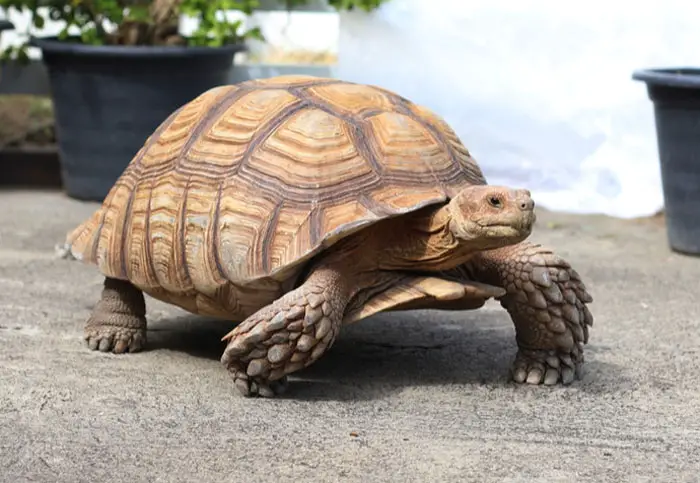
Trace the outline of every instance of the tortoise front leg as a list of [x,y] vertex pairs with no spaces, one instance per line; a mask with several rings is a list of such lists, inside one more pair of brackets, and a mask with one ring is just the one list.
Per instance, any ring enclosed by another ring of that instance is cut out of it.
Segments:
[[142,292],[129,282],[107,277],[104,282],[101,298],[96,305],[85,326],[84,333],[84,338],[91,350],[110,351],[115,353],[134,352],[142,350],[146,343],[146,332],[147,324],[145,316],[145,300]]
[[317,360],[332,346],[341,326],[344,312],[351,295],[340,273],[332,269],[321,269],[313,272],[304,284],[252,315],[223,338],[229,341],[221,360],[230,373],[238,390],[245,396],[256,396],[271,397],[284,391],[287,386],[287,375],[310,365]]
[[512,377],[516,382],[523,383],[552,385],[557,383],[570,384],[578,374],[584,359],[582,346],[588,342],[588,329],[594,320],[586,305],[593,300],[577,272],[563,259],[544,247],[528,242],[523,242],[512,246],[483,252],[458,270],[466,276],[476,280],[500,286],[506,289],[506,294],[498,300],[509,313],[514,323],[519,350],[512,367]]

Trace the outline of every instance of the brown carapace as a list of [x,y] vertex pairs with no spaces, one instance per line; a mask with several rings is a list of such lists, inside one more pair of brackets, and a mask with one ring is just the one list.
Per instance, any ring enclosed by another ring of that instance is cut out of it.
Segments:
[[571,382],[583,362],[582,350],[593,318],[585,305],[592,300],[575,270],[549,250],[525,241],[534,223],[534,204],[527,190],[488,185],[479,167],[452,129],[436,114],[385,89],[331,79],[300,76],[285,76],[213,88],[172,113],[143,145],[94,215],[68,235],[67,242],[74,257],[97,266],[106,278],[102,297],[87,323],[85,338],[92,349],[117,352],[138,351],[147,342],[143,293],[193,312],[240,323],[224,338],[228,343],[222,359],[243,395],[273,396],[286,386],[286,375],[309,365],[330,348],[344,323],[358,321],[381,311],[423,308],[472,310],[497,297],[514,320],[519,349],[512,377],[519,382],[552,384]]

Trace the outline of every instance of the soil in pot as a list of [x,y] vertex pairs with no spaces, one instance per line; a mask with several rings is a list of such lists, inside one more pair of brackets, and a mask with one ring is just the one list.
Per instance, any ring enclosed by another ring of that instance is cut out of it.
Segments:
[[54,118],[51,100],[46,97],[27,95],[0,95],[0,173],[0,186],[7,188],[25,187],[30,188],[61,188],[61,181],[54,126]]
[[0,95],[0,149],[22,145],[45,146],[55,144],[54,115],[52,102],[48,97],[40,96],[11,94],[9,95]]

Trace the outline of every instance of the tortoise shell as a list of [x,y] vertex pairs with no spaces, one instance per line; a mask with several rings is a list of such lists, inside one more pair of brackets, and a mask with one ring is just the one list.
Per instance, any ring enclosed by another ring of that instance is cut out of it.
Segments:
[[152,134],[127,167],[94,215],[67,236],[74,257],[96,265],[105,276],[129,281],[147,294],[196,313],[232,318],[245,317],[289,290],[304,266],[304,262],[346,236],[377,221],[447,201],[466,185],[486,183],[482,172],[451,128],[436,114],[385,89],[331,79],[303,76],[284,76],[213,88],[173,112]]

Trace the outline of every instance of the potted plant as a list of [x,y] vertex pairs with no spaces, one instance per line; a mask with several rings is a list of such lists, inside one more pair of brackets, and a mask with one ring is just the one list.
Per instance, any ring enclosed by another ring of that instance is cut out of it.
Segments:
[[[60,23],[62,29],[57,36],[35,37],[27,35],[28,41],[21,45],[8,47],[3,53],[4,58],[25,58],[27,46],[39,47],[48,72],[56,122],[56,129],[64,188],[69,196],[87,200],[101,201],[129,162],[152,132],[171,112],[211,87],[227,83],[236,53],[245,50],[245,40],[251,37],[261,37],[259,29],[245,30],[241,19],[232,20],[225,15],[234,9],[248,16],[257,4],[256,0],[98,0],[0,0],[0,7],[29,14],[33,28],[42,29],[49,20]],[[188,15],[198,19],[198,28],[186,37],[179,30],[180,15]]]
[[692,255],[700,255],[700,69],[686,68],[666,68],[664,69],[644,69],[633,72],[633,79],[645,82],[649,98],[653,103],[664,200],[664,206],[669,244],[674,251]]

